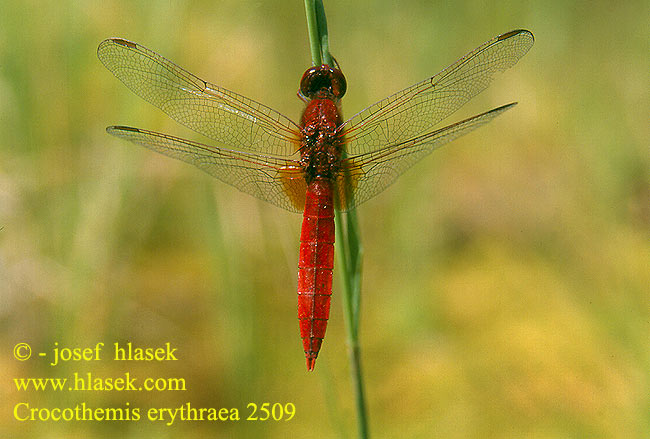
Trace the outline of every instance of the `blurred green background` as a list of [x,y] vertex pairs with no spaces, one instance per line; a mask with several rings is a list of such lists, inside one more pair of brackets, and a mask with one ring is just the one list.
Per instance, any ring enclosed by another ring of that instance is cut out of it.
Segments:
[[[101,39],[115,35],[142,43],[205,79],[269,105],[296,120],[303,106],[295,95],[301,74],[310,64],[303,2],[189,1],[4,1],[0,18],[0,371],[1,436],[16,438],[134,438],[355,437],[355,417],[338,283],[335,288],[328,333],[314,373],[306,373],[296,317],[297,252],[301,217],[251,198],[191,167],[106,135],[106,125],[126,124],[204,141],[131,93],[99,63],[94,52]],[[359,208],[364,250],[362,348],[373,437],[450,438],[650,438],[650,6],[648,2],[525,1],[488,4],[472,1],[326,1],[332,48],[349,81],[343,110],[348,117],[375,101],[435,73],[489,38],[517,27],[533,30],[537,43],[521,62],[446,122],[451,122],[515,100],[521,103],[488,126],[440,150],[406,173],[394,186]],[[195,407],[238,407],[245,417],[247,403],[294,403],[298,414],[289,422],[178,422],[170,427],[154,422],[17,422],[12,413],[20,400],[37,407],[72,407],[83,402],[92,407],[177,407],[189,401]],[[37,356],[20,363],[10,354],[15,343],[29,342],[35,352],[48,352],[53,346],[92,347],[98,342],[155,347],[170,341],[178,350],[179,362],[162,363],[71,362],[54,368]],[[67,377],[75,371],[99,376],[182,377],[188,381],[186,392],[17,392],[13,377]]]

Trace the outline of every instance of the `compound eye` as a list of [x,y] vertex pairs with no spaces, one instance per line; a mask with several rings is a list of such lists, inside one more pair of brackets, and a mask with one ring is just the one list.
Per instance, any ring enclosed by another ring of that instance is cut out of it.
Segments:
[[314,86],[314,79],[318,74],[320,67],[315,66],[310,68],[304,73],[302,78],[300,82],[300,92],[303,96],[311,98],[315,91],[313,90]]
[[332,94],[338,98],[342,98],[345,94],[347,87],[346,80],[342,72],[338,69],[331,68],[330,70],[331,84],[331,88]]

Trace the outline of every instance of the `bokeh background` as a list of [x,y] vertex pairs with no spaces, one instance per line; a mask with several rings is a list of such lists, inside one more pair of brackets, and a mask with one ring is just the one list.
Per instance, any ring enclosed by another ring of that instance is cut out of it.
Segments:
[[[16,438],[135,438],[354,437],[356,429],[339,287],[336,283],[328,333],[315,372],[306,373],[296,318],[297,251],[301,217],[251,198],[193,168],[106,135],[105,125],[126,124],[205,141],[125,89],[96,59],[96,46],[106,37],[119,36],[142,43],[203,78],[264,103],[297,120],[303,105],[295,96],[300,77],[310,63],[303,2],[194,1],[3,1],[0,17],[0,380],[1,436]],[[491,37],[521,26],[533,30],[537,43],[521,62],[446,122],[451,122],[515,100],[521,104],[489,125],[424,159],[388,190],[359,208],[364,250],[362,344],[371,430],[375,438],[650,438],[650,3],[643,1],[402,2],[361,0],[325,2],[333,50],[350,84],[343,111],[349,116],[391,93],[430,76]],[[294,403],[298,412],[290,422],[178,422],[170,427],[153,422],[17,422],[13,416],[14,405],[23,400],[38,408],[72,407],[83,402],[92,407],[177,407],[189,401],[193,407],[237,407],[245,417],[247,403]],[[170,342],[178,349],[179,362],[163,363],[72,362],[53,368],[37,356],[20,363],[11,356],[14,343],[29,342],[35,352],[48,352],[53,346],[92,347],[98,342],[154,347]],[[13,377],[69,377],[74,371],[102,376],[181,377],[187,380],[186,392],[17,392]]]

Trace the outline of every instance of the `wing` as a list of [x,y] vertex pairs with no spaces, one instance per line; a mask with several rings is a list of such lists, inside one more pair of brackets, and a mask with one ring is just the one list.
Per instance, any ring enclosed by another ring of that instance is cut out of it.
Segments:
[[241,152],[222,149],[152,131],[122,126],[112,126],[107,128],[108,133],[141,145],[159,153],[190,163],[222,181],[235,187],[244,192],[288,210],[300,212],[304,205],[305,187],[303,174],[298,162],[292,159],[249,152]]
[[240,95],[204,81],[143,46],[123,39],[108,39],[99,44],[97,53],[100,60],[111,72],[136,94],[162,110],[175,120],[188,127],[231,148],[282,156],[290,156],[298,147],[298,128],[296,124],[275,110]]
[[[349,157],[342,162],[342,171],[337,182],[338,188],[352,188],[345,194],[340,190],[339,198],[347,201],[341,203],[343,210],[348,210],[375,196],[395,181],[397,177],[414,164],[432,151],[481,126],[486,124],[505,111],[513,107],[517,103],[512,103],[472,117],[443,128],[439,129],[404,142],[389,146],[379,150]],[[348,184],[344,183],[346,176]]]
[[451,114],[487,87],[497,72],[501,72],[511,67],[532,47],[534,40],[532,33],[526,30],[516,30],[496,37],[482,45],[436,75],[384,99],[360,112],[343,124],[347,145],[347,152],[350,156],[377,151],[388,145],[397,145],[428,132],[438,123]]

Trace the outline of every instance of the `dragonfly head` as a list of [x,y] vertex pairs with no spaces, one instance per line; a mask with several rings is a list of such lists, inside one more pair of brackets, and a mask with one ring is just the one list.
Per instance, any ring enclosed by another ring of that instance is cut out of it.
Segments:
[[342,98],[346,91],[346,81],[342,72],[338,69],[325,65],[321,65],[312,67],[305,72],[300,83],[300,94],[306,98],[311,99],[318,97],[332,97],[338,99]]

